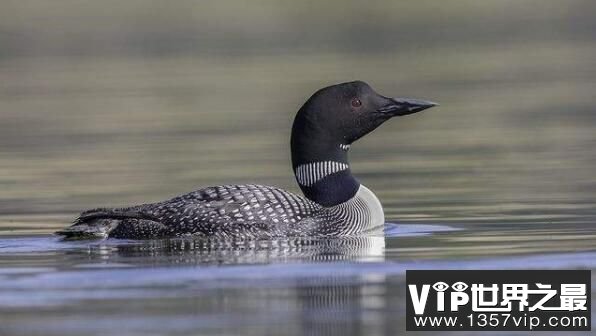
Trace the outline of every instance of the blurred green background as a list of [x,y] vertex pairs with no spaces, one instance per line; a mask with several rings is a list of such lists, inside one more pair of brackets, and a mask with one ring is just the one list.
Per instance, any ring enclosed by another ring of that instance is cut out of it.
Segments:
[[250,182],[276,185],[296,191],[289,162],[289,134],[293,116],[302,103],[318,88],[343,81],[365,80],[383,95],[425,98],[441,103],[440,107],[418,115],[394,120],[355,145],[351,152],[354,173],[382,199],[389,220],[429,223],[587,223],[596,219],[596,114],[593,107],[596,90],[596,2],[588,0],[380,1],[79,1],[1,1],[0,6],[0,229],[5,233],[48,232],[68,223],[77,212],[87,208],[157,201],[207,185]]

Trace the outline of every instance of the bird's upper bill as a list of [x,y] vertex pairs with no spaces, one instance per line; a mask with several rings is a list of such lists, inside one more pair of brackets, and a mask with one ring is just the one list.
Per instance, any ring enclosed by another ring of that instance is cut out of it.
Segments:
[[412,114],[439,105],[434,102],[417,99],[407,98],[386,98],[388,103],[377,110],[381,113],[386,113],[390,116],[400,116]]

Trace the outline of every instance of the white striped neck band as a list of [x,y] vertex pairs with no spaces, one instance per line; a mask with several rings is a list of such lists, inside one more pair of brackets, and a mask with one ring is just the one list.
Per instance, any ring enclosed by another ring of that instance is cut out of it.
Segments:
[[340,149],[341,149],[345,151],[348,151],[350,149],[350,145],[348,144],[341,144],[339,145]]
[[322,161],[320,162],[315,162],[301,165],[296,168],[296,176],[298,183],[304,186],[311,186],[329,175],[342,171],[346,170],[349,168],[348,164],[339,162],[331,161]]

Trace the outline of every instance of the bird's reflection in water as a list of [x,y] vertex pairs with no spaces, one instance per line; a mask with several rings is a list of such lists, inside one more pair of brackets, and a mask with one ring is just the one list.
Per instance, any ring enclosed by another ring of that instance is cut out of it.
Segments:
[[90,246],[87,251],[89,257],[102,259],[111,263],[116,262],[132,265],[157,265],[162,266],[187,264],[192,265],[201,265],[224,264],[228,265],[245,264],[255,264],[289,262],[338,261],[380,261],[384,260],[385,244],[385,238],[381,236],[363,236],[361,237],[347,237],[327,239],[295,238],[268,240],[234,239],[173,239],[138,241],[106,241],[99,244]]
[[[350,335],[354,334],[383,335],[387,330],[386,308],[392,309],[390,303],[401,290],[382,274],[373,274],[362,271],[359,265],[363,262],[384,262],[385,238],[380,236],[325,239],[282,239],[262,241],[254,240],[230,240],[176,239],[127,242],[103,241],[86,251],[93,264],[133,266],[129,279],[141,286],[162,287],[177,283],[167,294],[173,295],[172,290],[183,293],[177,301],[160,300],[158,305],[168,312],[183,310],[185,315],[191,312],[196,321],[218,317],[222,324],[216,328],[224,334],[237,334],[241,331],[252,330],[254,335]],[[204,326],[197,322],[192,332],[202,333]],[[158,277],[164,272],[168,272],[168,277]]]

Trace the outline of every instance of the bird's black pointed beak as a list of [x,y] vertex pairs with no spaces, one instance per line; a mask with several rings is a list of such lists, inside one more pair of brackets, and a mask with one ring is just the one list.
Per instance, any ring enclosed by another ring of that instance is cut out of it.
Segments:
[[400,116],[412,114],[439,105],[434,102],[417,99],[407,98],[387,98],[387,104],[382,107],[378,111],[382,113],[386,113],[391,116]]

